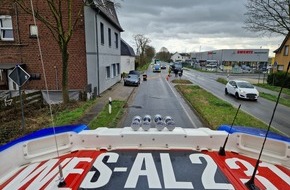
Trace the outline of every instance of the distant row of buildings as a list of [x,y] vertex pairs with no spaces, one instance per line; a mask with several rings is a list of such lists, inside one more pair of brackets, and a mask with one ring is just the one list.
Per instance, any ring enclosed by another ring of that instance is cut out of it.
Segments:
[[[89,84],[93,92],[97,95],[103,92],[121,80],[121,72],[126,72],[135,69],[135,54],[133,48],[121,39],[121,33],[124,31],[120,24],[115,10],[114,3],[108,0],[95,0],[88,6],[84,6],[80,14],[82,16],[77,23],[73,35],[69,44],[68,50],[70,55],[68,65],[68,88],[72,90],[84,90]],[[18,86],[8,77],[16,65],[20,65],[31,77],[22,89],[43,90],[46,88],[43,70],[40,60],[40,56],[37,40],[41,41],[42,55],[47,82],[48,90],[53,90],[60,91],[62,88],[62,57],[57,43],[50,31],[42,22],[38,21],[35,26],[32,16],[20,8],[17,4],[12,2],[0,5],[0,90],[18,90]],[[234,64],[247,64],[258,67],[269,63],[268,59],[269,53],[269,49],[224,49],[204,52],[197,52],[189,54],[176,53],[172,55],[171,59],[175,61],[184,61],[188,60],[193,61],[212,59],[217,60],[221,64],[230,66]],[[275,51],[276,55],[274,60],[271,64],[278,68],[276,70],[285,70],[289,61],[289,34],[279,48]],[[36,7],[44,13],[44,17],[48,18],[52,17],[47,4],[38,2]],[[83,6],[83,1],[73,0],[73,10]],[[61,6],[65,10],[68,6]]]
[[179,53],[177,52],[172,55],[171,58],[174,61],[193,62],[193,63],[202,62],[208,60],[217,60],[218,64],[229,68],[236,65],[240,66],[244,65],[249,66],[253,68],[260,69],[268,69],[270,68],[277,71],[286,71],[288,64],[290,61],[289,48],[290,42],[289,38],[290,34],[288,34],[285,38],[281,45],[278,49],[274,51],[276,57],[272,58],[269,58],[269,49],[226,49],[207,51],[202,52],[184,53]]
[[[68,71],[69,75],[68,80],[68,87],[72,90],[85,90],[87,85],[91,85],[93,91],[98,95],[109,88],[120,80],[121,73],[135,69],[135,54],[133,48],[120,38],[123,30],[120,24],[115,10],[114,3],[108,0],[96,0],[88,6],[84,6],[80,15],[82,16],[77,23],[68,47],[69,55]],[[62,57],[57,42],[53,37],[48,28],[39,20],[35,26],[32,16],[21,9],[17,4],[11,1],[11,4],[7,3],[0,7],[0,90],[18,90],[18,86],[8,77],[16,65],[20,65],[31,77],[29,81],[23,86],[23,89],[40,90],[45,90],[44,75],[39,54],[37,39],[41,42],[42,55],[47,82],[48,90],[62,90]],[[37,7],[46,18],[51,18],[52,16],[46,3],[38,3]],[[73,0],[73,9],[76,10],[83,6],[83,1]],[[62,6],[64,12],[68,6]],[[68,18],[63,16],[64,21]],[[73,16],[75,20],[76,14]]]

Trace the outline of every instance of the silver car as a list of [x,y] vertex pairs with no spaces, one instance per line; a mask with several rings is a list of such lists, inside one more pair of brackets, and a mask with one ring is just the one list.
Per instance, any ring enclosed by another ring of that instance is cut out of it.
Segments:
[[129,74],[128,76],[124,78],[124,86],[139,86],[140,82],[140,79],[138,75],[134,74]]
[[250,83],[246,81],[238,80],[230,80],[226,85],[225,90],[225,94],[230,94],[234,95],[237,99],[242,98],[242,99],[257,100],[259,96],[259,93],[257,89]]

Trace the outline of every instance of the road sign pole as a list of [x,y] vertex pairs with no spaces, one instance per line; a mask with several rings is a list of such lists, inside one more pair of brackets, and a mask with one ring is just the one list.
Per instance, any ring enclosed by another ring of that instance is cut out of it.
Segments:
[[[25,127],[24,113],[23,104],[22,95],[21,90],[21,86],[19,85],[19,93],[21,105],[22,119],[21,123],[22,125],[22,129],[26,128]],[[17,68],[18,82],[18,84],[20,84],[20,68]]]
[[13,71],[9,74],[9,78],[18,85],[19,89],[19,93],[21,106],[22,116],[22,128],[23,130],[25,126],[24,113],[23,103],[21,89],[22,85],[29,80],[30,76],[29,74],[18,65],[12,70]]
[[22,123],[21,121],[22,125],[22,129],[26,128],[25,127],[24,113],[23,104],[22,95],[21,91],[21,87],[19,85],[19,92],[21,105],[22,119]]

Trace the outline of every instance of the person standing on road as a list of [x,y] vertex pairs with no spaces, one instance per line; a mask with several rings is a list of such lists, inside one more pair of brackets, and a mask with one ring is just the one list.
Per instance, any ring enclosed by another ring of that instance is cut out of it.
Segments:
[[178,71],[175,67],[174,72],[176,78],[178,75]]

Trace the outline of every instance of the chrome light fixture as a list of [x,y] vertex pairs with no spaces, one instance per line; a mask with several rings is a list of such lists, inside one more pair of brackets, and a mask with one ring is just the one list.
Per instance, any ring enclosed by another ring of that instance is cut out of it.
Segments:
[[141,127],[141,123],[142,119],[140,116],[136,116],[132,119],[131,128],[135,131],[136,131]]
[[164,129],[165,125],[161,115],[160,114],[156,114],[154,117],[154,120],[157,130],[160,131]]
[[150,129],[151,125],[151,116],[150,115],[146,115],[143,117],[142,128],[144,131],[148,131]]
[[166,126],[169,131],[173,131],[175,127],[175,123],[173,119],[171,118],[173,117],[167,116],[166,116],[164,120]]

